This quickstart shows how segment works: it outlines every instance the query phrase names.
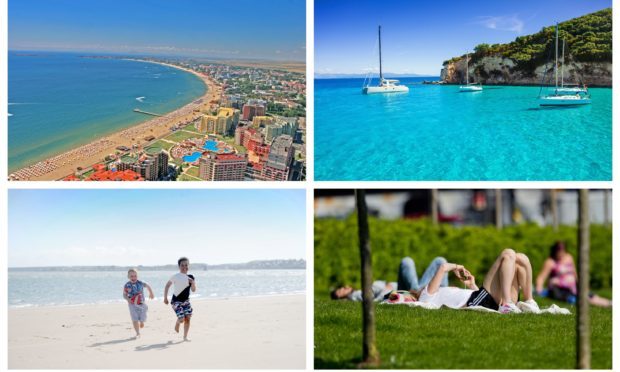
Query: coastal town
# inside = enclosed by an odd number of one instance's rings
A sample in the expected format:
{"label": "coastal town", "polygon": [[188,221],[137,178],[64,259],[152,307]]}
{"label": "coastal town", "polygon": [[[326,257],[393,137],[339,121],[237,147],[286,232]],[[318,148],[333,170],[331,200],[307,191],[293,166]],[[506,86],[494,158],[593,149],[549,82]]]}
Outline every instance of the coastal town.
{"label": "coastal town", "polygon": [[[298,181],[306,179],[306,116],[305,109],[306,93],[305,68],[256,64],[245,66],[235,63],[221,63],[178,59],[146,58],[123,58],[142,63],[158,63],[194,74],[203,80],[208,89],[203,96],[170,113],[157,113],[135,108],[135,114],[152,117],[147,121],[11,173],[8,179],[14,181],[39,180],[92,181]],[[86,57],[91,58],[119,58],[115,57]]]}

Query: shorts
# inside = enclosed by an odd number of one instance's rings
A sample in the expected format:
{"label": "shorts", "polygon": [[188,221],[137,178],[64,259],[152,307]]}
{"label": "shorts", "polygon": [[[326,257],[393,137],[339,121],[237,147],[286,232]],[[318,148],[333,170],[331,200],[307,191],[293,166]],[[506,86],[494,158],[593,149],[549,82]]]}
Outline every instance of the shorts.
{"label": "shorts", "polygon": [[497,311],[499,308],[499,306],[487,290],[483,287],[478,290],[473,292],[467,302],[467,307],[480,306]]}
{"label": "shorts", "polygon": [[184,319],[186,317],[191,317],[192,313],[192,309],[191,304],[188,299],[187,301],[181,302],[176,301],[171,303],[172,308],[176,314],[177,318],[180,320]]}
{"label": "shorts", "polygon": [[129,310],[132,321],[136,321],[145,322],[147,318],[148,305],[147,307],[147,305],[143,303],[144,304],[128,304],[129,308]]}

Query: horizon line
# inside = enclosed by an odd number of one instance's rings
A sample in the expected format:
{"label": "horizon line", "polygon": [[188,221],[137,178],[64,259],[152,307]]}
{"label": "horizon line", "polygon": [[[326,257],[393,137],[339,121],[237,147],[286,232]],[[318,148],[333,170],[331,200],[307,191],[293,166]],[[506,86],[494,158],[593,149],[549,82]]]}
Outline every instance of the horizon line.
{"label": "horizon line", "polygon": [[295,60],[296,59],[274,59],[254,57],[221,57],[202,55],[172,54],[161,54],[146,52],[131,52],[109,51],[97,51],[73,49],[41,49],[19,48],[13,48],[9,47],[6,52],[33,52],[56,53],[86,53],[96,55],[116,55],[139,56],[162,57],[174,57],[190,59],[194,58],[212,60],[236,61],[245,62],[261,62],[284,63],[296,63],[306,65],[306,59]]}

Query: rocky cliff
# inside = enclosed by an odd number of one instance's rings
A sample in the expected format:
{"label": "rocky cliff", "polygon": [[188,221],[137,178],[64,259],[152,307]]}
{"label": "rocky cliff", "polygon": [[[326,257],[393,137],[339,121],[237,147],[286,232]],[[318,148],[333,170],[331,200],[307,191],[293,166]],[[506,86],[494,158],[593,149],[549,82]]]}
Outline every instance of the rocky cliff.
{"label": "rocky cliff", "polygon": [[[543,78],[546,84],[553,83],[556,34],[556,25],[551,25],[534,34],[517,37],[514,41],[504,44],[478,44],[470,55],[469,70],[470,82],[479,82],[488,84],[540,85]],[[608,8],[599,11],[559,23],[559,31],[560,49],[565,45],[564,81],[568,83],[583,83],[589,86],[612,86],[612,9]],[[466,55],[462,55],[444,62],[440,77],[447,83],[460,84],[465,82]]]}
{"label": "rocky cliff", "polygon": [[[540,85],[547,68],[548,70],[545,79],[545,84],[553,83],[553,60],[547,65],[543,64],[531,69],[519,69],[516,62],[509,58],[498,55],[493,56],[486,56],[476,61],[470,61],[469,68],[469,74],[470,82],[479,82],[486,85]],[[612,87],[612,62],[567,62],[564,68],[564,83],[581,83],[592,86]],[[465,57],[446,63],[441,71],[441,79],[449,84],[461,84],[465,82],[465,75],[466,61]]]}

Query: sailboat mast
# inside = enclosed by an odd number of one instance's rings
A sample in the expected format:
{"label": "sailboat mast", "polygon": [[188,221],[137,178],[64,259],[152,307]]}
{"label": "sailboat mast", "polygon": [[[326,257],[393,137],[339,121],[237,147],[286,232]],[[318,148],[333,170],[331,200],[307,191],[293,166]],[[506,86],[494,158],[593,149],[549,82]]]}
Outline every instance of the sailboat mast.
{"label": "sailboat mast", "polygon": [[468,64],[469,54],[466,54],[466,85],[469,84],[468,71]]}
{"label": "sailboat mast", "polygon": [[564,73],[565,57],[565,39],[563,39],[562,53],[562,57],[561,74],[561,86],[563,89],[564,85],[564,82],[563,77]]}
{"label": "sailboat mast", "polygon": [[382,68],[382,64],[381,45],[381,28],[380,24],[378,28],[379,46],[379,62],[380,74],[380,78],[381,82],[383,79]]}
{"label": "sailboat mast", "polygon": [[554,68],[555,76],[555,86],[557,89],[558,85],[558,23],[556,23],[556,31],[555,50],[555,70]]}

